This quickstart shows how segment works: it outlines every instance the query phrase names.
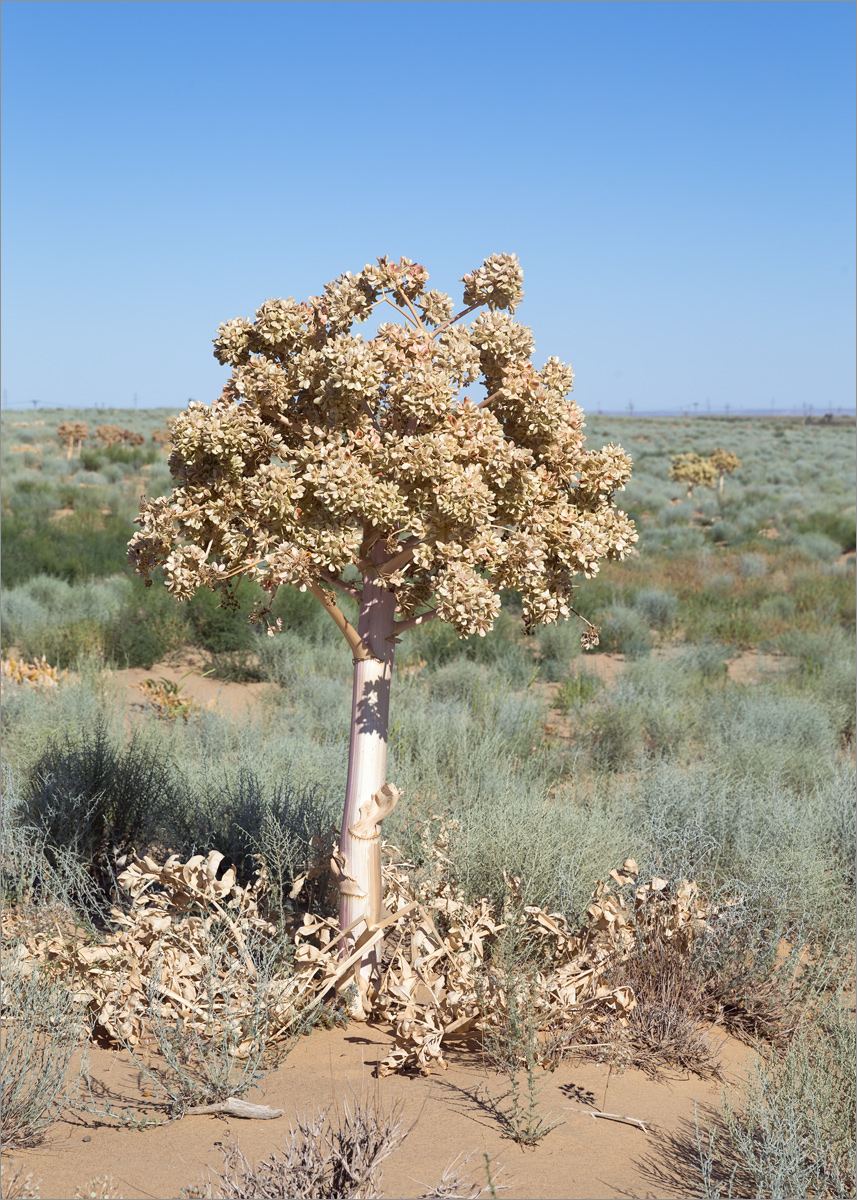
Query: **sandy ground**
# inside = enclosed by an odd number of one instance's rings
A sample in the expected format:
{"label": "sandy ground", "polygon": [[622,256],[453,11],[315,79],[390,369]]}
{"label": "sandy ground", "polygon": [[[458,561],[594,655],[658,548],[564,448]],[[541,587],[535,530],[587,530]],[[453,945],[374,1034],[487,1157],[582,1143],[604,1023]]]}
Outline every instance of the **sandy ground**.
{"label": "sandy ground", "polygon": [[254,708],[265,691],[273,685],[266,683],[230,683],[217,680],[203,674],[204,669],[197,655],[189,653],[168,663],[157,664],[150,669],[132,668],[111,672],[125,688],[130,712],[142,712],[150,705],[147,696],[140,688],[142,681],[151,679],[158,681],[165,679],[180,684],[182,696],[190,697],[201,706],[214,708],[226,715],[241,716]]}
{"label": "sandy ground", "polygon": [[[472,1153],[473,1178],[485,1183],[484,1154],[489,1154],[496,1183],[509,1186],[497,1195],[512,1198],[668,1198],[689,1196],[696,1180],[694,1112],[703,1126],[718,1121],[722,1084],[684,1077],[656,1083],[631,1066],[620,1075],[595,1062],[564,1063],[549,1077],[539,1097],[540,1110],[564,1121],[535,1148],[523,1149],[504,1135],[495,1116],[480,1098],[480,1088],[502,1096],[504,1078],[484,1067],[476,1054],[450,1055],[450,1069],[427,1078],[401,1075],[376,1080],[373,1073],[390,1040],[384,1027],[351,1024],[347,1029],[318,1030],[300,1041],[282,1066],[264,1079],[246,1098],[284,1110],[284,1117],[269,1122],[198,1115],[135,1131],[87,1114],[73,1114],[50,1128],[43,1145],[11,1156],[41,1183],[41,1197],[70,1198],[92,1180],[109,1174],[120,1196],[173,1198],[223,1162],[219,1146],[234,1137],[251,1163],[268,1156],[284,1143],[290,1120],[312,1108],[336,1106],[360,1096],[386,1111],[398,1101],[409,1135],[384,1166],[381,1194],[387,1197],[420,1197],[439,1180],[446,1165],[459,1153]],[[141,1093],[150,1086],[125,1053],[93,1048],[90,1069],[100,1101],[155,1119],[159,1107]],[[717,1029],[709,1035],[720,1044],[726,1082],[739,1082],[750,1051]],[[641,1120],[647,1128],[590,1116],[596,1109]]]}

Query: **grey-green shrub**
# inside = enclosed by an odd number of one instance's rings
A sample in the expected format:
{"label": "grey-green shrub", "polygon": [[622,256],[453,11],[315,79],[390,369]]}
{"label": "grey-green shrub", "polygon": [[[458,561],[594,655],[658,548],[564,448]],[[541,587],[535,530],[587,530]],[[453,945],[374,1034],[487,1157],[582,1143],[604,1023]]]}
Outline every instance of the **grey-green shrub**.
{"label": "grey-green shrub", "polygon": [[829,716],[808,696],[769,691],[762,692],[747,691],[742,694],[723,696],[710,704],[706,716],[707,741],[712,752],[728,776],[750,778],[760,782],[776,776],[792,786],[808,786],[830,774],[835,757],[837,737]]}
{"label": "grey-green shrub", "polygon": [[599,648],[606,652],[623,653],[629,658],[640,658],[648,654],[653,646],[654,641],[647,622],[641,614],[634,609],[621,604],[614,604],[606,611],[598,622],[601,626],[600,643]]}
{"label": "grey-green shrub", "polygon": [[643,589],[636,594],[633,601],[633,607],[650,626],[662,631],[667,629],[675,621],[678,610],[678,599],[674,594],[657,589]]}
{"label": "grey-green shrub", "polygon": [[[765,1048],[759,1060],[751,1065],[748,1086],[741,1096],[740,1110],[735,1108],[729,1095],[724,1095],[723,1116],[725,1135],[709,1129],[696,1135],[703,1196],[712,1200],[736,1196],[853,1198],[857,1178],[857,1155],[855,1151],[855,1037],[853,1017],[841,1003],[830,1004],[819,1023],[804,1022],[784,1054]],[[729,1179],[725,1191],[714,1178]]]}
{"label": "grey-green shrub", "polygon": [[84,1044],[89,1032],[89,1020],[85,1009],[72,998],[70,984],[38,964],[27,974],[7,960],[0,982],[0,1003],[6,1032],[0,1108],[0,1128],[4,1147],[27,1146],[39,1141],[50,1124],[73,1103],[76,1086],[85,1068],[85,1062],[81,1062],[76,1073],[70,1071],[74,1057]]}

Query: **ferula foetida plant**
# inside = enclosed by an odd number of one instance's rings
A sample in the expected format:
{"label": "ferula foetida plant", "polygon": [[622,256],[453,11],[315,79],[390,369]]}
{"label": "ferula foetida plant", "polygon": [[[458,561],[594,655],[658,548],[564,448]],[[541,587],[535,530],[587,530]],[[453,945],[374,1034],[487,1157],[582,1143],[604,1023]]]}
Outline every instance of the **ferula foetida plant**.
{"label": "ferula foetida plant", "polygon": [[[174,491],[144,504],[128,557],[148,583],[157,567],[173,595],[188,599],[199,586],[218,590],[227,606],[240,576],[256,579],[271,596],[283,584],[311,590],[341,629],[354,660],[351,742],[341,845],[333,866],[342,894],[341,920],[352,945],[381,921],[379,822],[399,796],[385,778],[390,685],[396,644],[404,631],[435,618],[448,622],[464,637],[487,634],[499,611],[502,588],[519,592],[527,628],[569,617],[576,576],[593,576],[604,559],[621,559],[637,537],[633,524],[613,501],[631,474],[631,459],[619,446],[585,449],[582,411],[571,399],[573,372],[555,357],[535,368],[532,331],[512,318],[523,296],[521,268],[515,255],[498,253],[464,277],[463,305],[457,313],[450,296],[428,287],[428,272],[408,259],[381,259],[356,274],[345,273],[307,301],[268,299],[251,319],[222,323],[214,341],[216,358],[232,370],[226,388],[211,405],[194,402],[173,423],[169,463]],[[366,340],[353,330],[381,305],[391,319]],[[360,605],[356,629],[336,602],[340,593]],[[371,978],[372,956],[367,946],[363,983]],[[269,607],[253,614],[270,628]],[[597,641],[596,630],[586,627],[584,645]]]}
{"label": "ferula foetida plant", "polygon": [[669,479],[686,484],[686,497],[691,499],[694,489],[699,486],[713,487],[718,477],[718,470],[710,458],[703,457],[694,451],[672,456]]}

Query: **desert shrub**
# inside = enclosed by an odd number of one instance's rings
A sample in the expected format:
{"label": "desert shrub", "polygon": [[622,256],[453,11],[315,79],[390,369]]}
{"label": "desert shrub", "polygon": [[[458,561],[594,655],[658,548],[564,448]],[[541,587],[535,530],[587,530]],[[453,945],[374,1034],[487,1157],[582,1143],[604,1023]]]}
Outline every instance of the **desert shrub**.
{"label": "desert shrub", "polygon": [[822,532],[808,532],[795,535],[790,544],[807,558],[826,563],[832,562],[841,554],[841,545]]}
{"label": "desert shrub", "polygon": [[828,714],[833,725],[844,742],[849,743],[854,739],[855,713],[855,663],[857,655],[853,638],[843,630],[833,627],[820,633],[790,632],[776,639],[776,645],[797,662],[792,677]]}
{"label": "desert shrub", "polygon": [[248,580],[242,580],[236,589],[235,596],[240,608],[234,610],[220,605],[220,598],[208,589],[198,589],[192,598],[182,606],[191,627],[194,643],[201,648],[214,653],[233,651],[248,651],[254,643],[254,631],[247,618],[254,604],[261,596],[261,590]]}
{"label": "desert shrub", "polygon": [[616,973],[616,982],[633,989],[638,1005],[628,1017],[627,1037],[633,1047],[634,1066],[655,1078],[667,1073],[692,1072],[701,1077],[721,1077],[716,1045],[700,1026],[710,1008],[704,977],[692,955],[686,947],[664,937],[662,931],[644,931],[641,925],[634,952]]}
{"label": "desert shrub", "polygon": [[854,829],[846,798],[854,785],[854,765],[841,763],[830,768],[830,775],[809,790],[786,783],[776,772],[764,780],[725,770],[722,763],[711,759],[687,766],[656,759],[645,762],[638,776],[614,799],[615,808],[622,812],[643,874],[650,872],[667,877],[697,879],[708,892],[743,880],[744,888],[762,887],[780,899],[766,901],[762,907],[798,915],[806,926],[848,928],[852,917],[843,906],[843,892],[854,851]]}
{"label": "desert shrub", "polygon": [[633,602],[633,608],[641,615],[648,625],[662,631],[666,630],[675,621],[678,610],[678,599],[674,594],[654,588],[640,590],[636,595]]}
{"label": "desert shrub", "polygon": [[45,1130],[59,1114],[73,1103],[77,1083],[86,1066],[81,1062],[76,1076],[69,1073],[73,1058],[88,1037],[89,1025],[85,1009],[74,1001],[66,981],[37,966],[28,974],[6,961],[0,982],[0,1004],[5,1034],[0,1123],[4,1148],[30,1145],[40,1140]]}
{"label": "desert shrub", "polygon": [[25,790],[21,775],[4,763],[0,791],[0,827],[2,866],[0,873],[0,896],[4,905],[13,905],[21,917],[30,925],[43,923],[46,915],[60,911],[67,914],[73,912],[77,922],[92,926],[92,919],[102,923],[108,918],[108,906],[73,846],[50,846],[44,831],[27,823]]}
{"label": "desert shrub", "polygon": [[94,448],[88,448],[82,451],[79,460],[86,471],[99,471],[107,464],[118,464],[136,471],[143,465],[154,463],[158,458],[157,448],[150,446],[124,446],[117,443],[112,445]]}
{"label": "desert shrub", "polygon": [[736,578],[734,574],[721,568],[717,559],[713,562],[705,560],[700,565],[700,576],[703,587],[716,595],[721,595],[732,592],[736,585]]}
{"label": "desert shrub", "polygon": [[72,582],[104,577],[124,569],[128,540],[134,530],[129,519],[121,516],[93,514],[92,510],[85,509],[64,518],[59,522],[33,514],[10,513],[3,521],[2,581],[4,586],[15,587],[35,575],[47,574]]}
{"label": "desert shrub", "polygon": [[567,714],[570,709],[585,706],[604,689],[604,684],[598,675],[581,668],[566,676],[557,691],[553,701],[553,707],[557,708],[562,714]]}
{"label": "desert shrub", "polygon": [[112,617],[104,631],[104,652],[108,660],[119,667],[140,667],[149,669],[191,639],[191,629],[186,606],[177,601],[162,588],[144,589],[137,580],[129,585],[129,595],[121,610]]}
{"label": "desert shrub", "polygon": [[796,604],[794,598],[787,594],[779,594],[763,598],[758,607],[759,620],[766,621],[783,621],[788,620],[796,614]]}
{"label": "desert shrub", "polygon": [[679,667],[684,670],[693,674],[697,674],[707,681],[725,679],[727,670],[727,662],[731,652],[730,648],[711,641],[704,640],[683,650],[677,661]]}
{"label": "desert shrub", "polygon": [[2,614],[4,631],[10,641],[21,646],[29,654],[41,654],[42,639],[51,627],[66,623],[102,619],[119,612],[129,593],[129,582],[123,577],[117,576],[107,580],[95,581],[74,585],[55,577],[42,575],[32,577],[18,587],[4,589],[2,599]]}
{"label": "desert shrub", "polygon": [[90,867],[94,878],[107,894],[113,886],[113,862],[135,851],[144,852],[170,829],[182,807],[181,798],[164,752],[153,743],[147,745],[136,732],[126,746],[118,745],[110,738],[105,720],[99,717],[91,730],[85,729],[77,736],[51,740],[29,771],[22,819],[45,837],[45,851],[53,866],[57,864],[57,851],[72,851],[79,861]]}
{"label": "desert shrub", "polygon": [[485,668],[465,658],[456,658],[430,672],[426,672],[423,678],[428,694],[437,701],[455,700],[469,700],[477,690],[489,686],[489,674]]}
{"label": "desert shrub", "polygon": [[712,752],[731,776],[743,775],[758,780],[778,776],[790,785],[805,786],[830,773],[836,750],[836,735],[828,715],[807,697],[797,694],[747,691],[725,694],[709,706],[706,721],[706,735]]}
{"label": "desert shrub", "polygon": [[678,504],[669,504],[663,507],[659,514],[659,523],[661,527],[666,527],[686,525],[691,521],[695,508],[695,502],[691,500],[683,500]]}
{"label": "desert shrub", "polygon": [[825,664],[820,674],[815,691],[833,726],[844,743],[853,744],[855,737],[855,694],[854,657],[853,652],[848,657],[841,659],[832,659]]}
{"label": "desert shrub", "polygon": [[627,770],[638,763],[643,752],[645,730],[643,713],[639,705],[632,703],[623,703],[614,699],[602,706],[595,716],[590,727],[591,742],[589,752],[592,763],[598,771],[619,772]]}
{"label": "desert shrub", "polygon": [[797,523],[797,533],[821,533],[837,544],[841,552],[853,551],[857,542],[857,522],[853,513],[842,513],[826,511],[815,511]]}
{"label": "desert shrub", "polygon": [[408,634],[403,650],[406,661],[415,662],[423,661],[431,669],[456,661],[464,661],[501,671],[515,686],[524,686],[532,679],[535,669],[534,657],[523,639],[520,617],[510,612],[501,611],[493,630],[484,637],[461,639],[454,628],[443,622],[433,622]]}
{"label": "desert shrub", "polygon": [[602,625],[599,648],[606,652],[623,653],[630,659],[643,657],[649,653],[653,644],[653,638],[646,620],[638,611],[621,604],[615,604],[603,614],[598,624]]}
{"label": "desert shrub", "polygon": [[[233,777],[225,776],[220,784],[210,784],[192,802],[193,812],[187,826],[193,835],[192,843],[174,847],[183,856],[217,848],[236,869],[240,883],[248,884],[258,871],[259,861],[264,861],[271,881],[269,901],[278,915],[289,907],[289,891],[294,880],[316,856],[310,841],[315,837],[322,841],[327,837],[336,815],[335,807],[317,786],[292,786],[286,778],[266,785],[250,767],[241,765]],[[311,896],[324,892],[323,879],[315,888],[308,886],[302,890],[300,904],[306,907]]]}
{"label": "desert shrub", "polygon": [[480,1006],[484,1012],[495,1008],[494,1021],[486,1027],[483,1037],[483,1052],[490,1065],[507,1077],[509,1090],[499,1096],[483,1087],[481,1091],[484,1101],[497,1118],[505,1135],[523,1147],[537,1145],[563,1121],[550,1119],[551,1113],[542,1111],[538,1097],[547,1082],[543,1067],[545,1048],[540,1033],[542,1024],[537,1011],[539,996],[532,982],[532,965],[522,960],[521,948],[507,931],[492,947],[491,960],[486,973],[493,989],[499,986],[508,1003],[499,1010],[481,988]]}
{"label": "desert shrub", "polygon": [[[540,677],[548,681],[554,682],[566,676],[570,663],[581,653],[580,640],[581,628],[576,618],[540,628],[537,633],[537,642],[540,657],[542,661]],[[556,679],[551,678],[552,674],[556,674]]]}
{"label": "desert shrub", "polygon": [[317,1019],[318,1003],[305,1003],[292,1011],[286,1039],[273,1040],[274,1031],[283,1032],[283,1013],[273,1016],[284,977],[291,969],[289,961],[292,949],[287,939],[267,940],[245,932],[243,939],[255,973],[248,1005],[247,966],[237,953],[233,938],[222,936],[214,925],[205,941],[205,955],[200,967],[196,1012],[186,1020],[165,1011],[160,967],[154,970],[146,992],[146,1019],[162,1062],[156,1066],[139,1061],[131,1046],[126,1047],[156,1092],[166,1097],[171,1115],[184,1115],[192,1106],[213,1104],[245,1093],[283,1060],[300,1036],[310,1030]]}
{"label": "desert shrub", "polygon": [[612,700],[616,704],[635,706],[641,714],[646,737],[646,749],[649,754],[678,753],[691,739],[700,716],[696,683],[691,673],[684,669],[680,661],[652,658],[634,662],[613,689]]}
{"label": "desert shrub", "polygon": [[[322,630],[312,630],[316,637],[285,629],[274,637],[259,637],[255,645],[255,653],[266,679],[275,684],[284,692],[284,701],[304,690],[308,681],[317,681],[320,676],[346,681],[351,663],[342,652],[342,642],[321,637]],[[313,704],[313,696],[309,694],[309,704]]]}
{"label": "desert shrub", "polygon": [[232,1140],[224,1149],[224,1173],[215,1173],[190,1195],[238,1200],[275,1200],[289,1196],[316,1197],[320,1200],[366,1200],[381,1193],[382,1164],[404,1140],[408,1132],[403,1123],[400,1109],[394,1106],[386,1114],[359,1099],[352,1104],[344,1102],[342,1115],[331,1116],[329,1109],[298,1117],[282,1149],[273,1151],[268,1158],[257,1164],[251,1164]]}
{"label": "desert shrub", "polygon": [[768,573],[768,562],[764,555],[757,553],[746,553],[741,555],[738,561],[738,565],[740,574],[743,579],[761,579]]}
{"label": "desert shrub", "polygon": [[22,647],[25,654],[33,656],[44,654],[49,663],[63,669],[74,667],[85,657],[102,657],[105,649],[105,630],[103,624],[94,618],[47,625],[35,637],[31,635],[23,640]]}
{"label": "desert shrub", "polygon": [[[769,1047],[753,1066],[738,1110],[727,1093],[723,1097],[724,1136],[711,1129],[696,1132],[702,1195],[713,1200],[726,1196],[805,1197],[853,1197],[857,1174],[857,1155],[855,1151],[855,1036],[852,1016],[839,1004],[830,1004],[819,1021],[805,1020],[785,1053]],[[728,1180],[725,1191],[715,1180]]]}
{"label": "desert shrub", "polygon": [[82,464],[84,470],[91,472],[96,472],[107,462],[107,458],[102,449],[90,448],[81,451],[79,462]]}

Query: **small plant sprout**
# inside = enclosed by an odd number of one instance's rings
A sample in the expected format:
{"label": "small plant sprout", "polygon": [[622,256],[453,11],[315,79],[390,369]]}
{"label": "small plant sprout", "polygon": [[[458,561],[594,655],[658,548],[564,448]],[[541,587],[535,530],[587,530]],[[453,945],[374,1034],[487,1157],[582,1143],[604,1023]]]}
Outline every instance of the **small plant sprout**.
{"label": "small plant sprout", "polygon": [[[276,299],[263,302],[253,320],[237,319],[221,325],[214,342],[216,359],[233,370],[221,396],[209,406],[193,401],[173,425],[169,464],[174,491],[143,505],[128,559],[149,584],[157,567],[174,597],[189,599],[199,587],[213,588],[227,607],[235,607],[234,589],[241,577],[255,578],[272,597],[283,584],[310,591],[340,629],[354,663],[350,752],[340,844],[332,864],[340,889],[344,956],[362,947],[359,972],[362,997],[376,974],[382,935],[380,825],[401,794],[386,778],[388,712],[395,650],[403,632],[435,619],[450,623],[462,638],[489,633],[498,614],[502,589],[518,590],[528,630],[570,616],[576,576],[595,576],[603,559],[621,559],[637,538],[633,523],[613,502],[631,474],[631,459],[619,446],[585,449],[582,410],[570,400],[573,372],[556,358],[534,367],[532,332],[511,317],[523,297],[521,268],[515,255],[497,254],[464,277],[463,305],[458,312],[449,296],[428,288],[428,272],[410,260],[382,258],[353,275],[348,271],[305,302]],[[394,318],[367,341],[351,330],[380,306]],[[485,391],[480,400],[459,393],[477,385]],[[593,645],[598,636],[588,622],[582,641]],[[346,601],[358,606],[353,625]],[[252,618],[264,623],[271,605]]]}

